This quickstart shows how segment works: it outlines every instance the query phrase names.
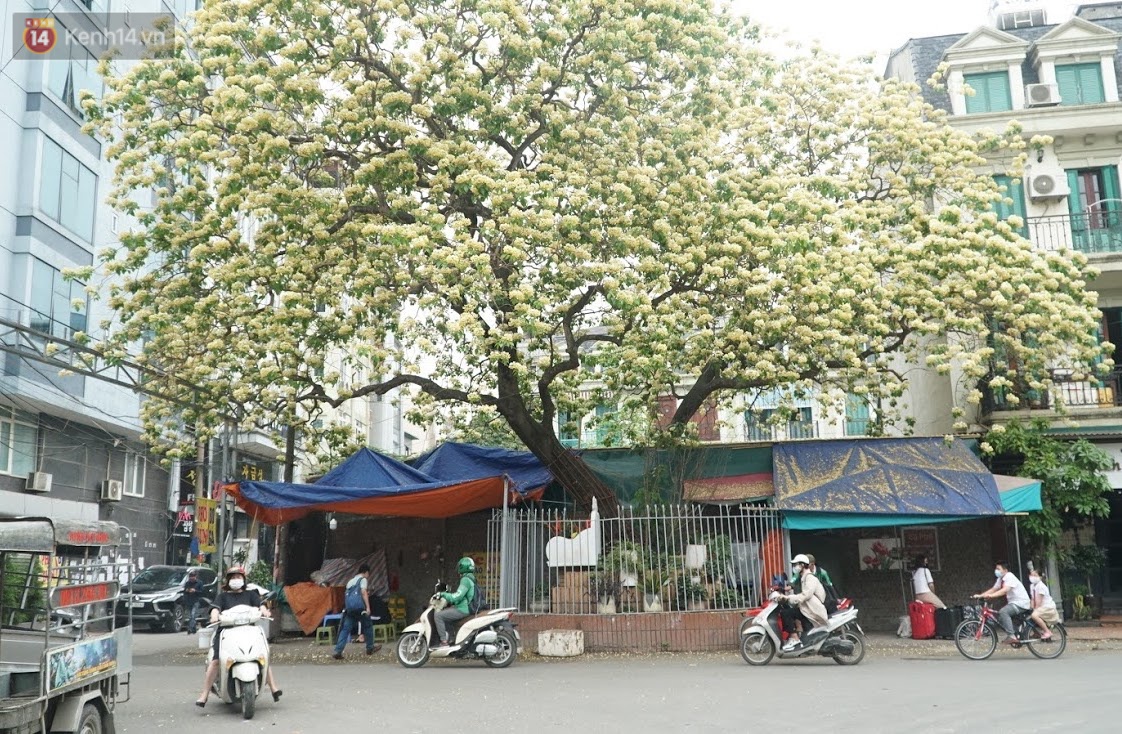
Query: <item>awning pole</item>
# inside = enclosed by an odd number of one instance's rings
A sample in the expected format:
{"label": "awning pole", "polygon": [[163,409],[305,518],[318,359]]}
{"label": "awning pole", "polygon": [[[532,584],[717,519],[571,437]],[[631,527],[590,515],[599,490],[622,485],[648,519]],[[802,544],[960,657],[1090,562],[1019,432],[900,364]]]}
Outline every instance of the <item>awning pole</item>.
{"label": "awning pole", "polygon": [[1014,529],[1016,550],[1018,569],[1018,578],[1020,578],[1023,573],[1023,568],[1021,556],[1021,546],[1019,538],[1019,518],[1014,515]]}
{"label": "awning pole", "polygon": [[502,510],[503,514],[501,528],[499,562],[500,566],[499,589],[500,598],[499,603],[500,608],[506,608],[511,606],[507,585],[508,573],[508,559],[507,555],[508,543],[509,509],[509,478],[504,474],[503,479],[503,505]]}
{"label": "awning pole", "polygon": [[906,614],[908,609],[908,593],[904,575],[904,553],[906,549],[903,547],[903,543],[900,531],[900,526],[894,526],[894,530],[897,538],[897,547],[900,556],[899,563],[900,588],[902,595],[903,606]]}

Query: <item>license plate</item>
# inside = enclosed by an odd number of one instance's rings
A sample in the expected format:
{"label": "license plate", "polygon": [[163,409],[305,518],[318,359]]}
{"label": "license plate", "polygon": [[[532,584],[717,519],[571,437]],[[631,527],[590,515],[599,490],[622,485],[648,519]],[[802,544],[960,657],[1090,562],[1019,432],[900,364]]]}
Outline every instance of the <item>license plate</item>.
{"label": "license plate", "polygon": [[144,606],[144,602],[137,602],[135,601],[130,603],[131,608],[141,608]]}

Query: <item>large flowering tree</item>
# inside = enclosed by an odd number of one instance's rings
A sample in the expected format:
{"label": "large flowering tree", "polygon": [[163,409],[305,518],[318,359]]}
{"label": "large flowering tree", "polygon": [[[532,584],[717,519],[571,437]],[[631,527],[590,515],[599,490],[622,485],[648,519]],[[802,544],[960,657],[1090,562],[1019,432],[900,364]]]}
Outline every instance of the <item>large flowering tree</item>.
{"label": "large flowering tree", "polygon": [[[817,53],[783,64],[761,52],[752,25],[716,11],[709,0],[208,0],[172,57],[140,63],[115,79],[94,111],[118,168],[114,202],[140,221],[104,262],[122,281],[110,300],[119,316],[106,349],[121,349],[140,340],[163,399],[148,400],[144,415],[153,438],[236,410],[247,421],[297,422],[310,408],[409,386],[432,403],[461,403],[500,416],[578,500],[614,507],[612,495],[558,442],[557,415],[580,415],[597,396],[580,396],[589,381],[652,403],[691,375],[671,425],[683,427],[701,406],[724,393],[781,386],[827,394],[833,386],[876,396],[901,393],[896,357],[978,379],[1003,380],[992,371],[995,349],[1036,380],[1052,365],[1087,365],[1096,354],[1094,297],[1082,288],[1089,275],[1084,261],[1035,251],[988,211],[1001,194],[975,168],[984,163],[978,143],[952,130],[908,88]],[[381,377],[357,386],[321,366],[334,348]]]}

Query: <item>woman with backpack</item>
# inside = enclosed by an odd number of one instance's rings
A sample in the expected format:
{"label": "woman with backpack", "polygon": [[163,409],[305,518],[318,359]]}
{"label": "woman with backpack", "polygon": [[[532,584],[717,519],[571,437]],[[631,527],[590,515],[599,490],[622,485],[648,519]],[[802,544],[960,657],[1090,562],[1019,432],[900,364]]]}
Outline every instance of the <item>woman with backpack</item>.
{"label": "woman with backpack", "polygon": [[457,591],[453,593],[441,592],[441,596],[448,602],[448,606],[436,613],[436,625],[441,647],[449,644],[448,633],[448,624],[465,618],[471,613],[469,605],[475,598],[476,581],[474,573],[475,569],[474,561],[468,556],[460,559],[457,565],[457,569],[461,576]]}

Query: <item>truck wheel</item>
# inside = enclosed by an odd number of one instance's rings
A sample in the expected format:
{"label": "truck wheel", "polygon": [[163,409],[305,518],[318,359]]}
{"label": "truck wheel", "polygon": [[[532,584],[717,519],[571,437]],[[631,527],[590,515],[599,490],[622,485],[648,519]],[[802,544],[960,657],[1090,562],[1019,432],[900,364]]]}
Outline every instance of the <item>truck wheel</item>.
{"label": "truck wheel", "polygon": [[101,712],[96,706],[91,703],[86,703],[82,710],[81,716],[77,731],[77,734],[103,734],[102,716]]}

